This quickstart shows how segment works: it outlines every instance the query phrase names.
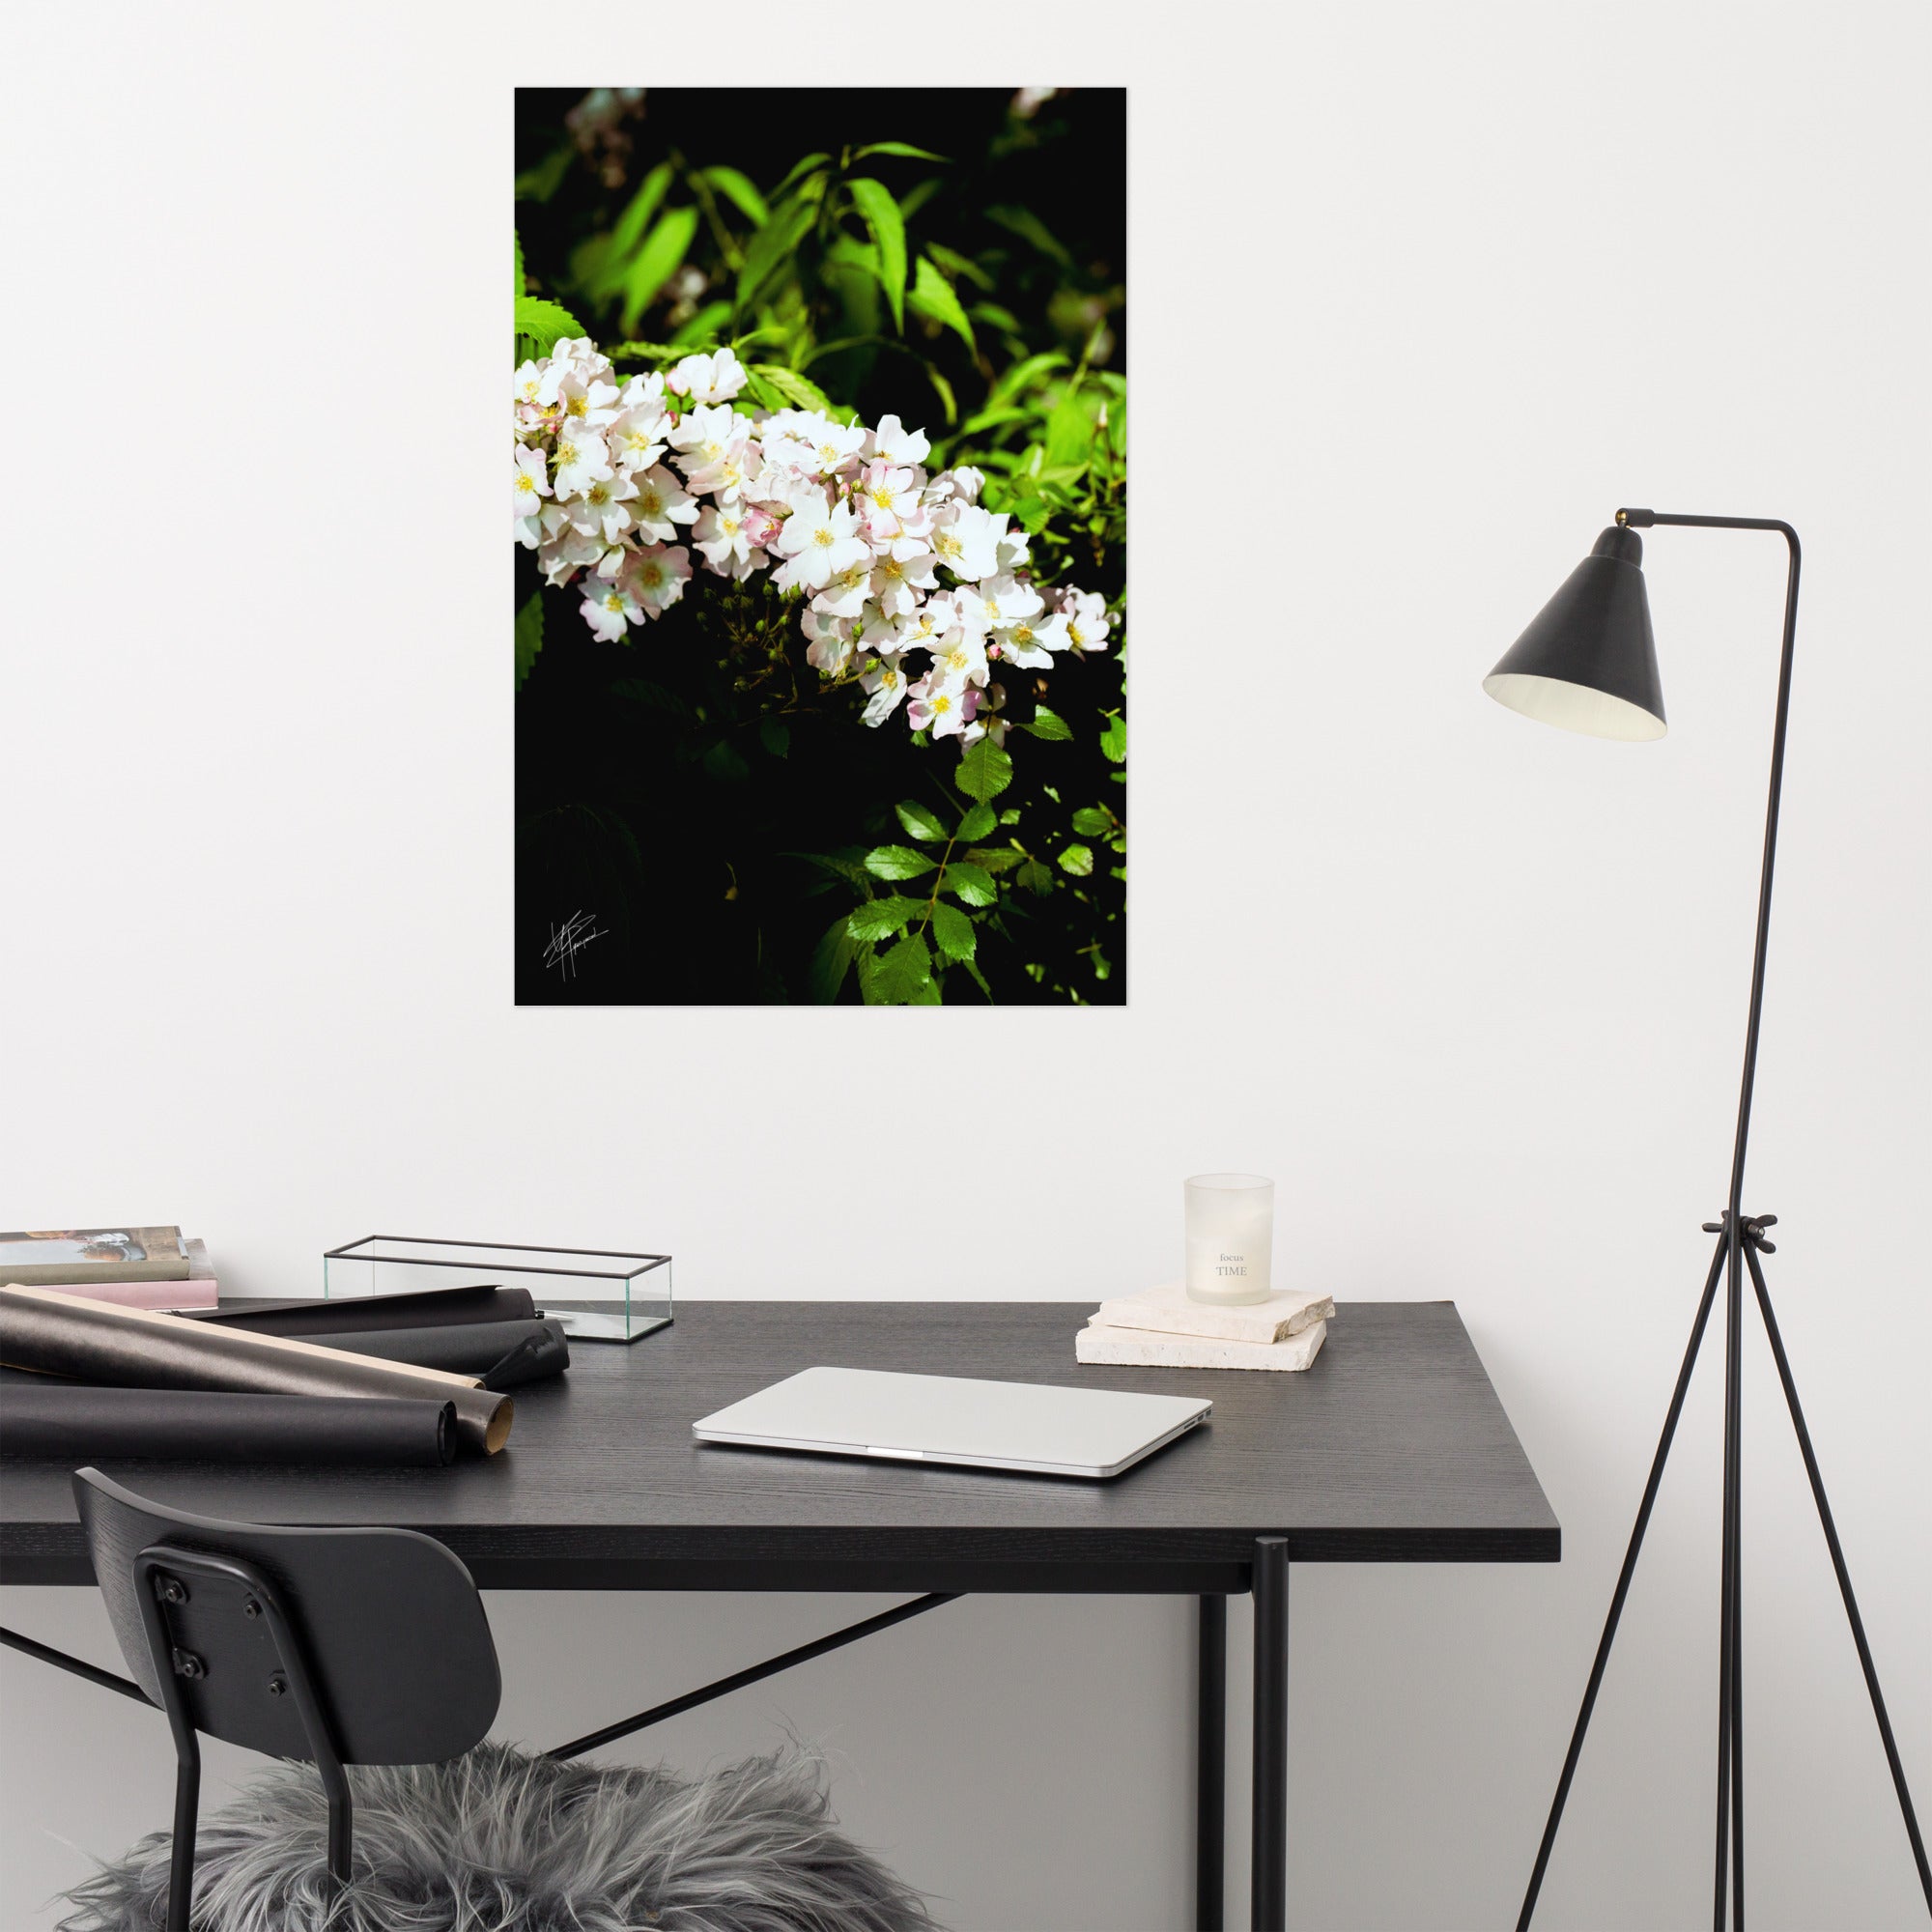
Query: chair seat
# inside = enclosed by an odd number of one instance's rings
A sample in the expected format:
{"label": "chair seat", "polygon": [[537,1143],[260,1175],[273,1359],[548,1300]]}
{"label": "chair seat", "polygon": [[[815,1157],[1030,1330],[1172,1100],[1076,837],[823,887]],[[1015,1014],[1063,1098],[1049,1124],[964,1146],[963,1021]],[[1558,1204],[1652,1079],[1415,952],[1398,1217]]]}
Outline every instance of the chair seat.
{"label": "chair seat", "polygon": [[[327,1872],[327,1805],[312,1766],[281,1763],[247,1786],[234,1803],[202,1820],[195,1862],[193,1932],[931,1932],[933,1922],[918,1894],[835,1826],[818,1759],[792,1747],[689,1781],[658,1769],[603,1769],[535,1757],[491,1743],[440,1766],[350,1768],[355,1825],[353,1885],[339,1896]],[[165,1920],[171,1837],[153,1833],[71,1892],[61,1932],[150,1932]]]}

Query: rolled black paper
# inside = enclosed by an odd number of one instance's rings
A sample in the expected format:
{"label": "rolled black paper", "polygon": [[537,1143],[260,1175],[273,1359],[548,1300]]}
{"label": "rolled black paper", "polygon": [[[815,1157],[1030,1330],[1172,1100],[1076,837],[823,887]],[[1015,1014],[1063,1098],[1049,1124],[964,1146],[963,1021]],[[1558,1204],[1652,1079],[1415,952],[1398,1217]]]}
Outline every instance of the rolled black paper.
{"label": "rolled black paper", "polygon": [[474,1453],[495,1453],[508,1437],[515,1411],[511,1397],[480,1388],[472,1378],[353,1354],[299,1338],[263,1335],[190,1321],[171,1314],[115,1307],[35,1287],[0,1285],[0,1364],[99,1383],[128,1387],[448,1402],[455,1407],[459,1443]]}
{"label": "rolled black paper", "polygon": [[365,1296],[229,1302],[213,1310],[187,1312],[191,1320],[252,1332],[319,1339],[327,1335],[537,1319],[534,1303],[527,1289],[482,1285]]}
{"label": "rolled black paper", "polygon": [[521,1350],[515,1380],[493,1381],[492,1387],[507,1387],[559,1374],[569,1365],[569,1350],[561,1323],[554,1319],[449,1324],[438,1327],[384,1329],[368,1332],[316,1334],[305,1338],[323,1347],[459,1374],[482,1377]]}
{"label": "rolled black paper", "polygon": [[430,1400],[388,1400],[87,1386],[50,1379],[39,1386],[10,1377],[0,1387],[0,1456],[59,1460],[73,1467],[100,1458],[360,1466],[437,1466],[452,1462],[455,1446],[454,1406]]}

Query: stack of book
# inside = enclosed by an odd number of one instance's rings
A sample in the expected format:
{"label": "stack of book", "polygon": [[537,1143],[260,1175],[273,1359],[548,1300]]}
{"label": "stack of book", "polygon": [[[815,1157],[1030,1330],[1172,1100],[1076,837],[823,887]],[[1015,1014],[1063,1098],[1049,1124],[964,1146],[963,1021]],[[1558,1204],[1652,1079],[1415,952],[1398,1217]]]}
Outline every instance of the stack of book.
{"label": "stack of book", "polygon": [[1281,1293],[1257,1303],[1232,1306],[1192,1301],[1179,1282],[1103,1303],[1076,1337],[1076,1360],[1087,1365],[1162,1366],[1194,1369],[1304,1370],[1314,1361],[1323,1343],[1335,1304],[1329,1294],[1317,1293]]}
{"label": "stack of book", "polygon": [[0,1233],[0,1283],[57,1289],[65,1293],[124,1307],[167,1311],[214,1308],[219,1291],[203,1240],[184,1237],[178,1226],[107,1228]]}

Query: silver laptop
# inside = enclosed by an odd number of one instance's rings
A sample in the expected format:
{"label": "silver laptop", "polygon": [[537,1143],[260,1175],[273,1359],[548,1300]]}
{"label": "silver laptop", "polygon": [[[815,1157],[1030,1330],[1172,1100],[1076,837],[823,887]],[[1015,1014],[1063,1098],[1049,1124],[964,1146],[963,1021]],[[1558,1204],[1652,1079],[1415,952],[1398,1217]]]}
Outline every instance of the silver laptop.
{"label": "silver laptop", "polygon": [[694,1423],[694,1435],[708,1442],[1092,1478],[1113,1477],[1207,1419],[1212,1403],[1195,1398],[814,1366]]}

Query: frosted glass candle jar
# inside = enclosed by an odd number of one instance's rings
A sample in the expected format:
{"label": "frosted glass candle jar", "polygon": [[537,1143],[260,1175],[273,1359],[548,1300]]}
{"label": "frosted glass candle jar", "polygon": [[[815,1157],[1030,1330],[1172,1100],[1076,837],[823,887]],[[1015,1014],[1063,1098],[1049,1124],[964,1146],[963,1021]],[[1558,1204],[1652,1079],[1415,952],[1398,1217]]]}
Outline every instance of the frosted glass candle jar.
{"label": "frosted glass candle jar", "polygon": [[1271,1179],[1254,1175],[1220,1173],[1195,1176],[1184,1182],[1185,1205],[1186,1290],[1191,1300],[1226,1305],[1261,1302],[1269,1295],[1275,1184]]}

